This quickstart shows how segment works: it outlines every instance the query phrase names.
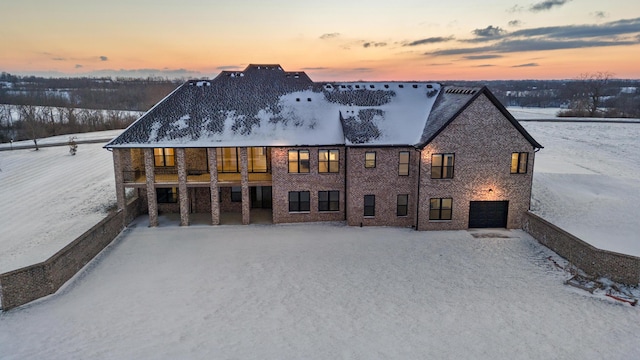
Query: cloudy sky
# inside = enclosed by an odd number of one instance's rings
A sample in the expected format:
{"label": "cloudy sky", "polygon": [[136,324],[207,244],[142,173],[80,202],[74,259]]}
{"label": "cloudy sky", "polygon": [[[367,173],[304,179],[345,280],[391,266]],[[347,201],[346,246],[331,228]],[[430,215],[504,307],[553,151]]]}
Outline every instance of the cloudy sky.
{"label": "cloudy sky", "polygon": [[9,0],[0,2],[0,72],[51,76],[98,75],[121,76],[213,77],[222,70],[243,69],[248,63],[279,63],[287,70],[304,70],[315,80],[437,80],[474,79],[553,79],[574,78],[586,72],[609,72],[620,78],[640,78],[640,0],[459,0],[439,1],[417,0],[183,0],[179,1],[161,0]]}

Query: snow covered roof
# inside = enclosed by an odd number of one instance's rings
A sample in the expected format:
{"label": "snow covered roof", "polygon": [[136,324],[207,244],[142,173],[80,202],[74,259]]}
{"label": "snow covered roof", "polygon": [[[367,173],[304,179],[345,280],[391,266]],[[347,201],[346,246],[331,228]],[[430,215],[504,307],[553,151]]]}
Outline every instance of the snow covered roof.
{"label": "snow covered roof", "polygon": [[303,72],[286,72],[277,64],[252,64],[242,71],[224,71],[212,80],[194,80],[186,82],[147,112],[121,134],[106,145],[107,148],[160,147],[290,146],[348,145],[353,146],[387,146],[391,145],[416,146],[425,142],[425,134],[437,133],[457,112],[451,109],[463,107],[470,96],[453,99],[440,84],[432,82],[314,82]]}

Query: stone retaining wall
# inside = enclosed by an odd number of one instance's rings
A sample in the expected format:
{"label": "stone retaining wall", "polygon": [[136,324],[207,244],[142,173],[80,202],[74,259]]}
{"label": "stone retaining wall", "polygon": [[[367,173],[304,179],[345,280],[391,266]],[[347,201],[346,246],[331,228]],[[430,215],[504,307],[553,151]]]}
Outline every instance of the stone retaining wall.
{"label": "stone retaining wall", "polygon": [[524,217],[523,229],[544,245],[560,255],[589,275],[608,278],[614,281],[630,285],[638,285],[640,281],[640,258],[634,256],[598,249],[532,213],[528,212]]}
{"label": "stone retaining wall", "polygon": [[12,271],[0,274],[0,306],[4,311],[27,303],[42,297],[55,293],[60,287],[77,273],[115,238],[131,220],[135,218],[139,211],[139,201],[136,197],[128,203],[126,211],[120,210],[111,214],[45,261],[40,263]]}

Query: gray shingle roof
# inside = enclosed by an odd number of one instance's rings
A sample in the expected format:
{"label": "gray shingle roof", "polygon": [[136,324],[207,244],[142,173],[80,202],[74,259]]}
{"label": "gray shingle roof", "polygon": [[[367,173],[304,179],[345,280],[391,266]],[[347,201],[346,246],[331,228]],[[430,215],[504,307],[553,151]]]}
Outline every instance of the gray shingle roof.
{"label": "gray shingle roof", "polygon": [[396,145],[423,146],[449,122],[473,97],[480,89],[470,89],[468,93],[456,93],[442,88],[440,84],[427,82],[314,82],[303,72],[286,72],[277,64],[252,64],[242,71],[224,71],[212,80],[192,80],[183,84],[147,112],[120,135],[107,144],[106,148],[161,147],[192,147],[334,145],[369,146]]}

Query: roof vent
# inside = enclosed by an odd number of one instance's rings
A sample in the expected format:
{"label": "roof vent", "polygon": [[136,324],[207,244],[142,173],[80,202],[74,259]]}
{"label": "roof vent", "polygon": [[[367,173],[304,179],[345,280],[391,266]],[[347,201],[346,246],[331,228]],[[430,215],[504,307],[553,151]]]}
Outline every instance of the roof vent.
{"label": "roof vent", "polygon": [[468,95],[475,94],[477,90],[476,89],[454,88],[449,88],[445,90],[445,93],[453,94],[457,94]]}

